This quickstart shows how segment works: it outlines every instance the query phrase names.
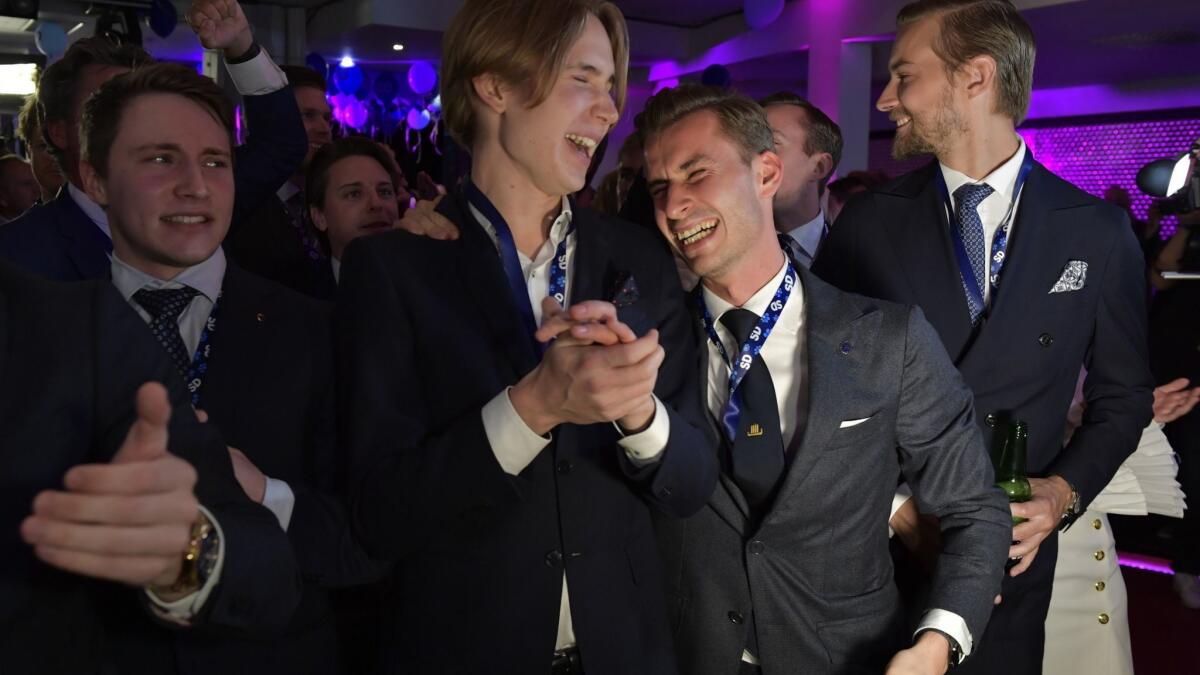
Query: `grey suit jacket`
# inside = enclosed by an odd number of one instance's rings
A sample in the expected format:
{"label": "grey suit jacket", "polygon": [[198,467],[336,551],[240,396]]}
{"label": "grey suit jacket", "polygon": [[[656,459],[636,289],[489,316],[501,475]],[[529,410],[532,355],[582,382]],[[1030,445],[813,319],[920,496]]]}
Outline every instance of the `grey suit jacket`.
{"label": "grey suit jacket", "polygon": [[[920,512],[939,516],[944,543],[928,605],[962,615],[975,639],[982,635],[1001,581],[1012,528],[1006,498],[993,484],[993,471],[973,415],[972,396],[919,309],[841,292],[800,268],[805,303],[809,398],[809,417],[775,502],[756,528],[748,518],[745,498],[726,474],[704,510],[687,520],[659,518],[656,525],[665,566],[669,610],[682,672],[692,675],[731,675],[737,672],[746,637],[746,617],[753,611],[763,673],[879,673],[894,652],[908,645],[912,626],[905,627],[888,549],[888,520],[892,497],[901,477],[912,487]],[[707,379],[707,349],[702,349],[699,366]],[[843,429],[840,422],[864,418],[868,421]],[[697,320],[698,340],[705,335]]]}

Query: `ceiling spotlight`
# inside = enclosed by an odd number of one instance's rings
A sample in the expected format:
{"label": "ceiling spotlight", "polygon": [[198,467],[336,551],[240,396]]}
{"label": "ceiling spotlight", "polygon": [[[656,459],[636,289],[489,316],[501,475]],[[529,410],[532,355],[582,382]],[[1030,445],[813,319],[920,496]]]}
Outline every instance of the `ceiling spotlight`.
{"label": "ceiling spotlight", "polygon": [[392,49],[395,51],[403,51],[405,47],[404,48],[404,44],[396,43],[392,45]]}
{"label": "ceiling spotlight", "polygon": [[344,68],[351,68],[355,66],[354,60],[348,55],[343,56],[340,62],[340,66]]}

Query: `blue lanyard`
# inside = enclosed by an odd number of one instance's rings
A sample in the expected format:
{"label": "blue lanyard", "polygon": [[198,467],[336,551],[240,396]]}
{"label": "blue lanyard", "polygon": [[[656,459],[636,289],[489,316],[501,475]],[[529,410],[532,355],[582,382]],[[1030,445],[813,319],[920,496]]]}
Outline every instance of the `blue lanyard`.
{"label": "blue lanyard", "polygon": [[[546,347],[532,338],[537,326],[528,290],[510,227],[493,204],[469,179],[465,184],[467,199],[491,224],[496,231],[502,266],[514,299],[537,353],[541,354]],[[561,305],[566,306],[566,282],[568,265],[567,242],[574,230],[575,225],[573,218],[566,233],[557,246],[554,260],[549,273],[548,297],[553,297]]]}
{"label": "blue lanyard", "polygon": [[[1017,177],[1008,209],[993,240],[989,267],[988,282],[993,290],[997,287],[1001,270],[1005,261],[1008,235],[1017,202],[1027,178],[1033,166],[1033,158],[1031,150],[1026,145],[1024,156]],[[975,278],[972,266],[959,230],[949,221],[949,228],[961,276],[967,291],[977,300],[980,307],[985,307],[983,292]],[[942,170],[939,166],[935,173],[936,181],[949,219],[955,219],[955,211]]]}
{"label": "blue lanyard", "polygon": [[203,329],[190,367],[188,371],[186,384],[191,396],[192,407],[200,410],[200,397],[211,354],[211,339],[216,330],[218,312],[220,299],[222,294],[219,294]]}
{"label": "blue lanyard", "polygon": [[715,323],[704,301],[703,292],[696,293],[697,301],[709,339],[718,350],[730,370],[728,400],[722,411],[721,420],[724,430],[731,441],[736,437],[742,410],[740,393],[738,388],[777,322],[798,278],[789,255],[785,274],[770,303],[746,341],[741,347],[737,362],[732,362],[715,329]]}

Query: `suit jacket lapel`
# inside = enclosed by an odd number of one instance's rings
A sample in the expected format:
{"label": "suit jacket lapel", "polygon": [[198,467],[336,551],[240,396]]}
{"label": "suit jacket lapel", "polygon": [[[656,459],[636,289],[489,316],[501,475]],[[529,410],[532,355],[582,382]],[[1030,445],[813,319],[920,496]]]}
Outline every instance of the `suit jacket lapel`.
{"label": "suit jacket lapel", "polygon": [[[805,479],[839,427],[843,414],[848,408],[855,373],[852,365],[854,358],[854,324],[861,316],[855,307],[839,301],[838,293],[806,270],[800,269],[805,305],[804,329],[806,338],[807,360],[806,386],[809,392],[809,410],[801,442],[788,468],[774,504],[764,520],[765,525],[787,510],[779,508]],[[850,353],[843,353],[843,343],[849,343]]]}
{"label": "suit jacket lapel", "polygon": [[969,312],[950,236],[944,207],[936,185],[934,172],[941,169],[936,160],[879,197],[886,213],[894,220],[885,227],[890,236],[890,242],[912,291],[911,302],[920,306],[939,334],[949,354],[956,360],[970,341],[972,333]]}
{"label": "suit jacket lapel", "polygon": [[[0,290],[0,382],[5,382],[4,378],[8,357],[8,348],[9,332],[12,325],[8,317],[7,308],[7,300],[2,288]],[[0,275],[4,275],[1,271]]]}
{"label": "suit jacket lapel", "polygon": [[52,204],[56,211],[58,232],[68,241],[66,248],[67,254],[82,279],[99,279],[108,278],[110,261],[106,253],[109,244],[104,234],[79,207],[71,197],[65,185]]}
{"label": "suit jacket lapel", "polygon": [[[248,281],[244,271],[229,262],[222,284],[222,291],[216,329],[212,337],[212,349],[200,401],[202,406],[220,405],[214,402],[231,402],[240,397],[229,395],[233,391],[257,391],[250,380],[262,370],[254,365],[254,359],[272,349],[272,342],[278,336],[270,329],[272,325],[269,299],[260,294]],[[226,411],[235,417],[240,411],[230,406]]]}
{"label": "suit jacket lapel", "polygon": [[497,339],[497,347],[502,350],[519,379],[535,367],[539,359],[533,349],[531,336],[527,335],[494,244],[470,212],[463,192],[459,190],[443,201],[438,210],[460,229],[459,245],[463,247],[460,275],[469,295],[475,300],[476,307]]}

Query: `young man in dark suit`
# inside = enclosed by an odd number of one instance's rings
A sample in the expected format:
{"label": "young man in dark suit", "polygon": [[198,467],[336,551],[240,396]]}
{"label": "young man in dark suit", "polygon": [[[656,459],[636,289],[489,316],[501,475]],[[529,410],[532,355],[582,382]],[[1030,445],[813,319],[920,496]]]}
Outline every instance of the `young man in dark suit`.
{"label": "young man in dark suit", "polygon": [[[147,52],[133,45],[116,46],[104,37],[90,37],[75,42],[62,58],[49,66],[39,82],[38,100],[42,113],[42,131],[48,147],[68,180],[54,200],[36,207],[0,230],[0,257],[40,276],[62,281],[106,278],[113,244],[104,210],[88,197],[80,175],[80,117],[84,102],[102,83],[116,75],[154,62]],[[197,0],[188,11],[189,21],[205,49],[223,50],[231,78],[242,94],[248,122],[261,131],[237,150],[235,220],[245,220],[278,188],[301,162],[307,147],[296,106],[285,77],[266,52],[255,43],[249,25],[237,1]]]}
{"label": "young man in dark suit", "polygon": [[[970,651],[971,636],[982,634],[999,586],[1008,539],[1008,517],[1003,494],[992,485],[990,464],[973,420],[971,396],[919,310],[840,292],[811,275],[776,233],[773,203],[786,171],[773,147],[772,128],[760,107],[744,96],[716,88],[685,86],[657,93],[638,119],[646,150],[647,181],[661,232],[702,281],[689,299],[703,348],[701,389],[722,448],[723,479],[704,510],[687,520],[658,522],[677,646],[683,672],[716,675],[769,672],[875,672],[940,673]],[[905,630],[899,598],[892,579],[887,527],[899,477],[907,479],[918,504],[941,518],[944,547],[924,616],[915,630]]]}
{"label": "young man in dark suit", "polygon": [[[1028,520],[1013,528],[1010,557],[1021,559],[1004,582],[1003,598],[965,671],[972,673],[1038,673],[1042,666],[1043,625],[1051,594],[1058,528],[1068,526],[1107,483],[1135,446],[1151,415],[1153,379],[1148,368],[1143,260],[1125,213],[1059,179],[1035,161],[1015,130],[1028,108],[1035,49],[1031,28],[1006,0],[924,0],[902,8],[891,63],[892,79],[876,105],[898,124],[893,153],[899,157],[931,152],[937,160],[847,204],[813,268],[818,275],[845,290],[921,306],[974,394],[979,426],[990,439],[990,422],[1016,419],[1028,422],[1032,501],[1012,505],[1012,515]],[[1061,430],[1081,366],[1087,366],[1084,421],[1065,448]]]}
{"label": "young man in dark suit", "polygon": [[8,673],[176,673],[175,640],[202,632],[268,635],[286,625],[300,598],[300,576],[288,541],[269,511],[248,500],[236,482],[220,437],[196,421],[185,387],[143,326],[107,283],[64,285],[43,281],[0,262],[0,494],[0,646]]}
{"label": "young man in dark suit", "polygon": [[616,6],[588,0],[468,0],[452,20],[444,40],[442,99],[449,129],[472,154],[471,177],[438,207],[461,233],[455,241],[439,241],[395,231],[358,239],[348,246],[339,288],[341,419],[352,462],[351,503],[355,525],[369,551],[396,560],[397,599],[389,635],[397,667],[424,673],[674,673],[676,668],[663,602],[661,570],[651,527],[651,508],[684,517],[699,509],[711,494],[717,475],[716,453],[701,430],[690,328],[673,262],[662,241],[631,225],[576,208],[566,196],[582,188],[593,150],[615,122],[624,99],[628,54],[625,22]]}
{"label": "young man in dark suit", "polygon": [[354,541],[340,497],[342,473],[336,455],[331,308],[228,264],[220,248],[234,204],[231,169],[232,105],[216,84],[181,65],[155,64],[110,80],[87,102],[83,118],[84,154],[81,171],[89,195],[106,209],[114,238],[112,283],[145,320],[187,384],[194,406],[205,414],[229,445],[235,474],[249,497],[272,511],[293,545],[305,583],[305,598],[282,639],[254,643],[223,638],[179,640],[180,661],[189,668],[285,669],[289,672],[325,673],[338,671],[335,633],[329,610],[328,589],[372,581],[385,567],[368,559]]}

